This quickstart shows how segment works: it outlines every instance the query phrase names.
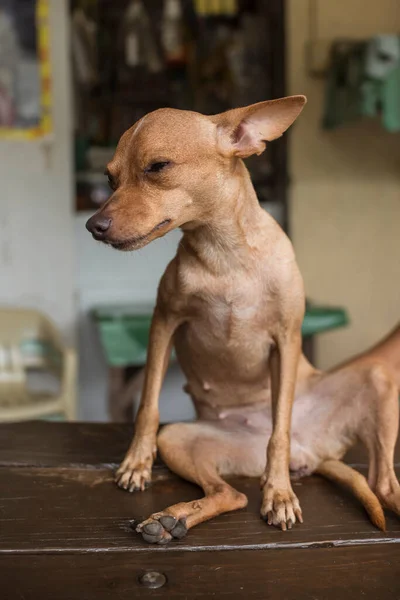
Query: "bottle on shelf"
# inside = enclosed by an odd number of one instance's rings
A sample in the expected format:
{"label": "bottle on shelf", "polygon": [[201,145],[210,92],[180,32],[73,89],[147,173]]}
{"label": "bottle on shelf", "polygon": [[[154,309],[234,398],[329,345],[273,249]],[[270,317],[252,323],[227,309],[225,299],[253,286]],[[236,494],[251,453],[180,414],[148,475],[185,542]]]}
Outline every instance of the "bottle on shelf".
{"label": "bottle on shelf", "polygon": [[182,7],[180,0],[166,0],[164,6],[164,11],[162,23],[162,44],[164,51],[166,66],[180,66],[186,64],[187,58],[187,52],[185,30]]}
{"label": "bottle on shelf", "polygon": [[157,72],[161,70],[162,66],[156,45],[151,30],[149,17],[141,0],[132,0],[127,7],[124,17],[124,58],[126,66],[133,68],[140,66],[144,66],[151,72]]}

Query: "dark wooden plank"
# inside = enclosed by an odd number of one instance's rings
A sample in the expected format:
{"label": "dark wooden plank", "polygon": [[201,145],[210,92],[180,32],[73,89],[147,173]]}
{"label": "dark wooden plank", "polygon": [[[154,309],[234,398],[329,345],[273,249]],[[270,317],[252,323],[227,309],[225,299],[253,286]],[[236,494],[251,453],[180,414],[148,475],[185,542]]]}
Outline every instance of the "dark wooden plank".
{"label": "dark wooden plank", "polygon": [[218,517],[193,529],[184,540],[171,542],[165,550],[159,546],[148,546],[131,528],[131,520],[140,521],[151,514],[177,502],[194,500],[202,495],[197,487],[182,480],[162,467],[155,468],[153,485],[145,492],[130,494],[117,488],[112,480],[112,472],[108,469],[5,467],[0,469],[0,487],[2,491],[0,502],[0,552],[67,552],[108,551],[113,548],[129,551],[175,552],[182,549],[195,550],[230,548],[261,548],[322,546],[331,545],[400,542],[400,520],[388,515],[386,535],[371,525],[362,507],[352,496],[318,477],[309,477],[293,485],[301,501],[305,522],[287,533],[267,526],[259,517],[260,495],[258,479],[236,478],[231,482],[250,499],[246,509]]}
{"label": "dark wooden plank", "polygon": [[[0,583],[3,597],[9,600],[77,600],[131,600],[135,598],[148,598],[199,599],[212,597],[219,598],[247,598],[267,600],[334,600],[341,599],[386,600],[398,600],[400,596],[400,545],[354,547],[305,550],[272,550],[228,552],[166,552],[129,554],[123,553],[110,554],[33,556],[0,556]],[[158,589],[145,589],[139,582],[140,575],[149,570],[154,570],[166,576],[166,583]]]}
{"label": "dark wooden plank", "polygon": [[[119,464],[123,457],[133,434],[133,425],[123,424],[81,423],[63,423],[35,421],[23,423],[0,424],[0,465],[25,465],[48,466],[89,465],[98,465]],[[348,452],[347,462],[367,467],[368,461],[367,453],[360,445]],[[400,468],[400,440],[398,440],[396,451],[396,463]]]}
{"label": "dark wooden plank", "polygon": [[28,465],[45,466],[94,465],[117,464],[122,460],[133,434],[133,425],[121,424],[81,423],[67,423],[35,421],[19,423],[6,423],[0,424],[0,465]]}
{"label": "dark wooden plank", "polygon": [[[249,496],[249,505],[245,510],[221,516],[192,530],[187,538],[164,547],[147,545],[131,528],[131,520],[139,520],[171,503],[200,497],[198,488],[179,479],[162,466],[156,466],[153,486],[144,493],[131,495],[116,488],[112,480],[112,470],[105,465],[119,462],[132,434],[132,427],[91,424],[28,423],[0,426],[0,586],[5,599],[25,598],[89,599],[146,597],[201,598],[212,595],[225,597],[284,598],[331,600],[340,596],[382,599],[400,598],[400,521],[391,515],[387,519],[388,533],[384,534],[373,528],[359,503],[347,493],[316,476],[294,483],[304,511],[305,523],[286,533],[267,527],[259,518],[260,493],[257,479],[232,479],[232,484]],[[157,591],[139,586],[139,575],[150,568],[166,574],[167,583]],[[366,456],[355,450],[349,457],[365,473]]]}

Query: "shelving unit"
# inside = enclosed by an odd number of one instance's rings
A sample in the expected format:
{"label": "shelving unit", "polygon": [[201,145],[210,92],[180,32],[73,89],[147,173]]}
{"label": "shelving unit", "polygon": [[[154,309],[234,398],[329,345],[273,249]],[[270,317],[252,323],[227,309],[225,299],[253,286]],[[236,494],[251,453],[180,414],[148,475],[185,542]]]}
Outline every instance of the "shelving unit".
{"label": "shelving unit", "polygon": [[[237,13],[229,16],[218,14],[204,16],[196,12],[199,3],[188,0],[180,0],[187,43],[187,59],[184,65],[169,65],[162,45],[164,20],[165,0],[147,0],[143,2],[150,26],[149,31],[160,60],[161,69],[151,73],[144,64],[128,67],[125,60],[124,32],[127,25],[127,9],[131,4],[130,0],[97,0],[97,2],[73,2],[71,8],[91,6],[91,18],[96,22],[97,36],[96,48],[98,71],[97,82],[89,89],[77,90],[78,96],[90,117],[84,119],[76,139],[77,155],[81,158],[77,162],[77,210],[93,210],[110,195],[105,181],[101,177],[101,169],[95,171],[82,161],[83,151],[92,145],[114,147],[123,132],[147,112],[166,106],[192,110],[212,114],[238,106],[283,96],[285,92],[284,30],[284,0],[242,0],[237,3]],[[268,145],[265,154],[247,161],[259,199],[277,217],[284,229],[288,231],[287,200],[287,145],[285,137]]]}

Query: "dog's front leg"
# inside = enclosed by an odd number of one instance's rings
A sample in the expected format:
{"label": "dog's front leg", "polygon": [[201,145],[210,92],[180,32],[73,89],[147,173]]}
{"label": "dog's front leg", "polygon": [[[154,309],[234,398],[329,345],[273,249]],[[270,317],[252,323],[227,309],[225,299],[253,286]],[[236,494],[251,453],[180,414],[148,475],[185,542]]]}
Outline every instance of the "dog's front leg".
{"label": "dog's front leg", "polygon": [[271,391],[273,418],[273,431],[267,449],[267,466],[261,481],[263,496],[261,515],[270,524],[280,526],[283,530],[290,529],[297,519],[302,523],[302,515],[299,502],[291,487],[289,473],[291,416],[298,362],[301,350],[301,335],[296,332],[285,332],[277,341],[277,346],[273,351],[270,358]]}
{"label": "dog's front leg", "polygon": [[116,482],[120,487],[130,491],[144,490],[150,481],[152,465],[157,452],[156,440],[159,423],[159,417],[158,402],[163,378],[167,368],[172,345],[172,337],[177,325],[175,320],[164,315],[156,308],[153,317],[150,333],[148,354],[145,371],[145,378],[140,405],[135,423],[135,434],[123,462],[116,474]]}

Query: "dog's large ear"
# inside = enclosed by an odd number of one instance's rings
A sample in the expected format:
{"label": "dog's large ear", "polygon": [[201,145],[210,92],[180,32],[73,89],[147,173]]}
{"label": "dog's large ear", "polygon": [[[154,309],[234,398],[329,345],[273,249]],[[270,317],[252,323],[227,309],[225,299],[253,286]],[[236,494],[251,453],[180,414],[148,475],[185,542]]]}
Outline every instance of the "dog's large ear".
{"label": "dog's large ear", "polygon": [[306,102],[306,97],[302,95],[296,95],[275,100],[262,102],[242,108],[235,109],[213,116],[212,120],[216,123],[218,132],[218,145],[223,155],[246,158],[254,154],[260,154],[264,151],[266,146],[265,142],[279,138],[290,126],[301,112]]}

